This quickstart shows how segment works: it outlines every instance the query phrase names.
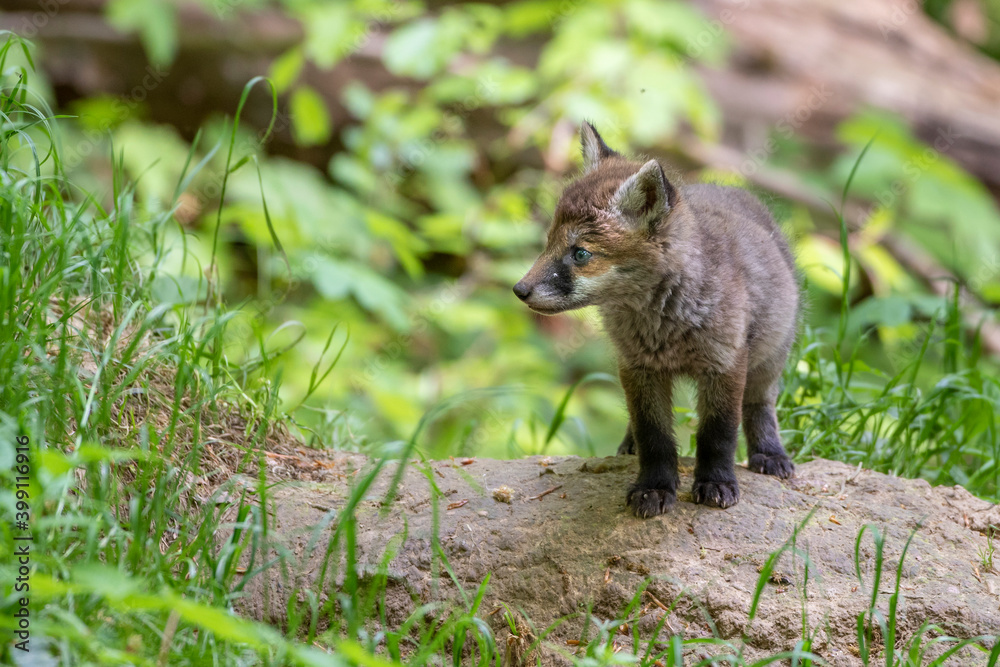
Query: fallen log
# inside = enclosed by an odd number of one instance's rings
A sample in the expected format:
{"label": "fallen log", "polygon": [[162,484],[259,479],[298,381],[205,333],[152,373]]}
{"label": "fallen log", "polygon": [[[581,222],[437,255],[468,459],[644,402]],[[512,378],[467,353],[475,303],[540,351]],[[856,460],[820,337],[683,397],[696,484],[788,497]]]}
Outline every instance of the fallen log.
{"label": "fallen log", "polygon": [[[948,154],[995,190],[1000,188],[1000,124],[995,110],[1000,102],[1000,65],[948,32],[923,13],[920,3],[910,0],[695,0],[695,4],[731,39],[734,48],[725,68],[699,67],[702,77],[730,127],[728,137],[739,137],[739,150],[748,151],[767,140],[770,129],[781,122],[819,144],[835,144],[834,127],[852,112],[868,107],[890,110],[906,118],[920,138],[931,143],[943,131],[957,137]],[[712,30],[692,37],[690,49],[697,56],[698,38],[713,39]]]}

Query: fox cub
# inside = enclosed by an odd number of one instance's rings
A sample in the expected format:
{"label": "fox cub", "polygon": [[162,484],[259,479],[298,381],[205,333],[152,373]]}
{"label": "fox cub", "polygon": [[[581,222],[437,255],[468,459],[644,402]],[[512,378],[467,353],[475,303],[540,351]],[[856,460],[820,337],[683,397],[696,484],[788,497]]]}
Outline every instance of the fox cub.
{"label": "fox cub", "polygon": [[707,185],[673,186],[656,159],[639,164],[610,149],[592,126],[585,122],[581,129],[585,173],[566,188],[556,208],[544,251],[513,291],[535,312],[548,315],[596,304],[618,353],[619,372],[631,418],[618,454],[638,453],[639,473],[625,500],[639,518],[662,514],[675,502],[678,483],[676,444],[672,426],[672,386],[676,377],[689,376],[697,382],[699,419],[693,494],[695,502],[727,509],[738,502],[739,490],[733,467],[741,418],[748,449],[750,470],[783,478],[792,477],[794,468],[779,439],[775,405],[781,373],[796,332],[799,295],[793,258],[784,238],[766,208],[752,194],[736,188]]}

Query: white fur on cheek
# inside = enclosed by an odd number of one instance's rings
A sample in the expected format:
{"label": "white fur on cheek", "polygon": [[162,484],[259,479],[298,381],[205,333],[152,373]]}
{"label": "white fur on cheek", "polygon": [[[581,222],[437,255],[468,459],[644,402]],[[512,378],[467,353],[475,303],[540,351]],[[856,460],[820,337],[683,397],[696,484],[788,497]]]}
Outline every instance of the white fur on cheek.
{"label": "white fur on cheek", "polygon": [[614,272],[613,268],[597,276],[579,276],[575,278],[574,285],[574,291],[577,296],[592,302],[599,301],[604,292],[607,285]]}

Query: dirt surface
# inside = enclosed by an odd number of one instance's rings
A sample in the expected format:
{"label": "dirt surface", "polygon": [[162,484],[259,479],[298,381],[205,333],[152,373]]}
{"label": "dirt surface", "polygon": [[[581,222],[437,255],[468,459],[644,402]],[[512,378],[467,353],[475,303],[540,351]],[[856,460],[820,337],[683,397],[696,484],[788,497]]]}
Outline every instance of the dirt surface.
{"label": "dirt surface", "polygon": [[[390,538],[408,528],[407,538],[390,564],[386,612],[389,623],[400,623],[419,603],[442,598],[461,600],[455,584],[431,557],[433,506],[429,477],[439,490],[439,539],[457,579],[467,591],[474,591],[489,573],[492,577],[481,615],[490,622],[502,646],[510,635],[497,611],[503,602],[539,629],[566,615],[581,614],[552,631],[542,664],[565,664],[553,647],[572,652],[567,640],[579,638],[587,605],[598,619],[618,618],[646,578],[652,580],[641,599],[639,629],[649,634],[669,607],[666,631],[692,637],[716,635],[738,642],[745,632],[745,656],[769,655],[792,647],[802,634],[803,557],[784,552],[764,589],[755,619],[748,625],[748,614],[762,565],[799,530],[794,545],[810,559],[806,608],[816,651],[834,665],[860,665],[856,652],[856,616],[869,606],[876,554],[871,534],[865,533],[860,550],[861,584],[855,572],[854,545],[862,525],[874,524],[885,536],[884,563],[878,606],[886,614],[901,551],[916,528],[902,570],[898,634],[905,640],[927,620],[959,638],[996,633],[1000,627],[1000,575],[983,565],[988,525],[1000,525],[1000,508],[976,498],[960,487],[932,487],[925,481],[900,479],[821,459],[799,466],[795,479],[783,481],[737,468],[742,500],[729,510],[719,510],[693,504],[689,493],[693,460],[682,460],[680,500],[670,514],[646,520],[635,519],[624,507],[625,491],[638,466],[634,456],[597,459],[535,457],[510,461],[466,459],[407,466],[395,500],[380,517],[381,502],[396,468],[385,468],[358,507],[358,561],[374,573]],[[333,512],[343,507],[351,480],[361,479],[371,462],[353,454],[332,458],[326,482],[290,482],[274,490],[276,529],[297,560],[294,582],[276,578],[250,588],[244,612],[280,624],[286,618],[285,590],[315,585]]]}

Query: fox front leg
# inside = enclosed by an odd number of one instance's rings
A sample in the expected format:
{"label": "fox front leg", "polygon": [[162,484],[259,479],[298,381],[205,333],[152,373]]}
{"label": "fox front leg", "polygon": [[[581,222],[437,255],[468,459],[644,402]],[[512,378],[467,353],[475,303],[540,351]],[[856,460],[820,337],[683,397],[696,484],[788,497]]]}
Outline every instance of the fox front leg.
{"label": "fox front leg", "polygon": [[734,470],[738,428],[740,423],[744,388],[746,381],[746,351],[737,363],[725,373],[709,373],[698,379],[698,403],[699,425],[696,435],[697,452],[693,491],[694,502],[727,509],[739,501],[739,490]]}
{"label": "fox front leg", "polygon": [[621,368],[620,375],[626,398],[630,419],[629,431],[634,441],[634,447],[639,459],[639,475],[626,495],[626,504],[637,517],[645,518],[665,513],[676,501],[676,492],[678,484],[677,449],[673,433],[671,399],[672,379],[661,371],[653,371],[641,368]]}

